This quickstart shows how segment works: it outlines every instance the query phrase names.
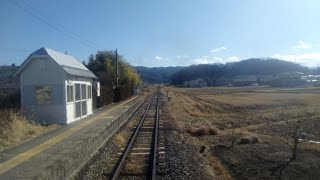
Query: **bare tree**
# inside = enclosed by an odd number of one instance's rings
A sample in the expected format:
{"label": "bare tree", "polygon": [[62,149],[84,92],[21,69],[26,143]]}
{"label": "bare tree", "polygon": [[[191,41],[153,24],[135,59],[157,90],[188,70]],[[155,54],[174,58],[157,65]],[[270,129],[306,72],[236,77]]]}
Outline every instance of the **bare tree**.
{"label": "bare tree", "polygon": [[272,173],[272,175],[275,175],[276,172],[279,171],[278,178],[281,179],[283,172],[288,165],[295,160],[296,160],[298,151],[298,146],[300,143],[307,142],[309,138],[309,137],[305,132],[306,128],[305,130],[304,127],[301,121],[297,121],[294,126],[293,132],[289,133],[286,133],[285,138],[276,133],[275,134],[278,139],[283,143],[288,146],[291,151],[291,155],[288,161],[276,167]]}

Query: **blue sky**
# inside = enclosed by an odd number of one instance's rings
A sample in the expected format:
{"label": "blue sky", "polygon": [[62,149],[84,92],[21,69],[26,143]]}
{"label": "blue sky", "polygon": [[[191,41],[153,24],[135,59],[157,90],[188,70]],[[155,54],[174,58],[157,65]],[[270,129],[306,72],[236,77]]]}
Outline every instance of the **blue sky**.
{"label": "blue sky", "polygon": [[0,65],[20,64],[30,53],[44,46],[62,52],[66,51],[81,61],[88,59],[89,55],[99,50],[108,50],[117,49],[127,60],[131,65],[156,66],[184,66],[194,64],[231,62],[254,57],[272,57],[292,61],[309,66],[316,66],[320,57],[320,1],[316,0],[209,0],[137,0],[133,1],[117,0],[111,1],[103,0],[95,1],[75,0],[71,1],[57,0],[53,1],[35,0],[1,0],[0,5]]}

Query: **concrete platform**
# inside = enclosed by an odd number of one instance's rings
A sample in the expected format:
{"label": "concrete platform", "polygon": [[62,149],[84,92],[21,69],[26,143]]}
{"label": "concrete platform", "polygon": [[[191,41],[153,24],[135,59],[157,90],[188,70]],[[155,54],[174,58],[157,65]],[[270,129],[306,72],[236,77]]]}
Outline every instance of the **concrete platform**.
{"label": "concrete platform", "polygon": [[107,107],[99,110],[92,115],[86,118],[38,137],[18,146],[4,151],[0,153],[0,179],[74,179],[87,162],[91,159],[113,134],[117,132],[120,128],[133,114],[141,105],[144,101],[144,97],[135,97],[124,102]]}

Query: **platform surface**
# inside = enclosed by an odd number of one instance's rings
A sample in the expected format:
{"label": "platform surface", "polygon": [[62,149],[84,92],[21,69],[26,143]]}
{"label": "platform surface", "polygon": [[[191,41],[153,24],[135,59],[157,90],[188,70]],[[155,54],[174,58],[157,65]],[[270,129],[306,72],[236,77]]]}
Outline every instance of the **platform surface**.
{"label": "platform surface", "polygon": [[[44,134],[15,147],[5,150],[0,153],[0,179],[38,179],[39,174],[45,174],[46,168],[51,168],[52,164],[58,164],[61,159],[65,160],[70,158],[70,161],[75,158],[83,158],[81,157],[65,157],[74,154],[77,156],[82,156],[74,152],[82,151],[77,147],[83,147],[85,143],[89,147],[99,135],[98,133],[105,129],[112,121],[114,119],[127,110],[138,101],[141,101],[141,97],[135,97],[126,101],[108,106],[95,111],[94,114],[75,122]],[[60,179],[57,177],[53,177],[49,179]],[[69,167],[60,167],[64,169]],[[60,168],[54,167],[58,170]]]}

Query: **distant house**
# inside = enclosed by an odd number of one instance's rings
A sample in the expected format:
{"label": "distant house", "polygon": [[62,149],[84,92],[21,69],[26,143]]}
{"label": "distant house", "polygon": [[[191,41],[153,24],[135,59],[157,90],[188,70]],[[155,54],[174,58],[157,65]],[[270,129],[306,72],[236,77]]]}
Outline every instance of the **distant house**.
{"label": "distant house", "polygon": [[190,87],[190,81],[185,81],[184,83],[183,81],[183,86],[186,87]]}
{"label": "distant house", "polygon": [[257,83],[260,85],[269,85],[271,82],[272,81],[275,79],[273,75],[261,75],[257,77]]}
{"label": "distant house", "polygon": [[206,87],[208,86],[207,82],[206,82],[201,78],[196,78],[198,79],[187,81],[185,81],[184,84],[185,87]]}
{"label": "distant house", "polygon": [[208,81],[208,85],[211,86],[229,86],[231,84],[230,80],[224,77],[220,77],[218,78],[209,78]]}
{"label": "distant house", "polygon": [[299,78],[299,79],[304,76],[304,73],[298,72],[284,72],[277,75],[278,78]]}
{"label": "distant house", "polygon": [[319,85],[320,79],[320,75],[303,75],[302,77],[301,75],[301,80],[305,80],[306,81],[308,85]]}
{"label": "distant house", "polygon": [[236,86],[248,86],[254,84],[256,84],[258,79],[256,76],[250,75],[237,75],[239,76],[235,76],[233,79],[233,85]]}
{"label": "distant house", "polygon": [[67,124],[92,114],[92,83],[97,77],[75,58],[69,55],[46,48],[42,48],[30,54],[28,58],[24,61],[18,70],[15,75],[20,76],[21,96],[21,105],[22,109],[26,110],[33,115],[41,123],[50,123]]}

